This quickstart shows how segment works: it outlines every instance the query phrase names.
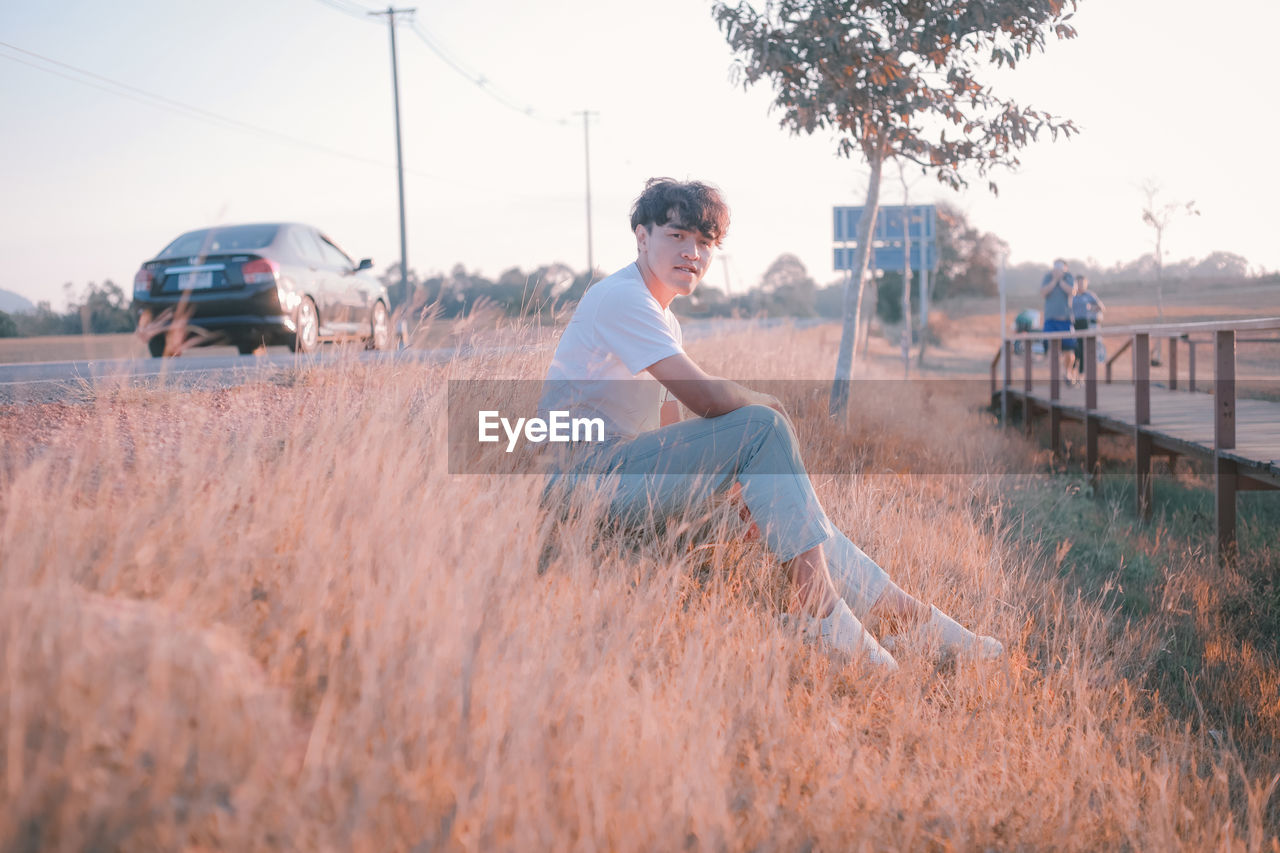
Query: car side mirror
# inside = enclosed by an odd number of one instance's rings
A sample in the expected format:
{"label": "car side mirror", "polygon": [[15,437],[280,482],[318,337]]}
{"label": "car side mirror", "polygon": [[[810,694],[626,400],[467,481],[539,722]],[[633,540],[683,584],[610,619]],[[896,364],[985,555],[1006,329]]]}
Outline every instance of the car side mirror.
{"label": "car side mirror", "polygon": [[373,265],[372,259],[368,258],[365,258],[360,260],[355,270],[357,272],[372,269]]}

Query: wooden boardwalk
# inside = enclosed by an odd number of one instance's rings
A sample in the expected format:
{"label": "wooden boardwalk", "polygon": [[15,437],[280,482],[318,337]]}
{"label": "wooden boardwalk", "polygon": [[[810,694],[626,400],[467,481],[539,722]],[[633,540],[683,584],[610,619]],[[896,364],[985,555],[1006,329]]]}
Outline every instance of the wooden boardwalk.
{"label": "wooden boardwalk", "polygon": [[[1096,483],[1098,472],[1097,436],[1104,431],[1133,437],[1136,500],[1143,517],[1150,516],[1152,496],[1151,458],[1154,453],[1195,456],[1209,460],[1214,472],[1216,544],[1220,557],[1229,557],[1235,549],[1236,503],[1238,492],[1262,489],[1280,489],[1280,403],[1236,397],[1236,332],[1280,331],[1280,317],[1238,321],[1180,324],[1054,333],[1024,333],[1007,338],[991,364],[991,382],[1007,426],[1012,405],[1022,408],[1024,427],[1031,433],[1037,415],[1048,415],[1052,451],[1060,453],[1062,420],[1083,422],[1086,433],[1086,465]],[[1210,394],[1199,390],[1195,378],[1195,347],[1189,347],[1191,389],[1179,388],[1178,343],[1208,333],[1212,348]],[[1111,377],[1111,364],[1124,351],[1132,349],[1133,379],[1118,383],[1099,381],[1095,342],[1102,336],[1129,338],[1107,365],[1106,376]],[[1076,337],[1084,339],[1086,375],[1076,386],[1059,381],[1059,350],[1061,338]],[[1169,382],[1163,385],[1151,381],[1151,338],[1168,338]],[[1030,348],[1033,341],[1050,341],[1047,362],[1036,375]],[[1014,341],[1024,341],[1022,355],[1013,354]],[[997,383],[997,364],[1003,359],[1003,383]],[[1018,366],[1021,382],[1013,381]]]}
{"label": "wooden boardwalk", "polygon": [[[1174,453],[1209,458],[1214,457],[1214,394],[1170,389],[1153,383],[1150,387],[1150,422],[1142,427],[1143,432],[1150,434],[1156,446]],[[1238,463],[1240,475],[1263,480],[1280,489],[1280,403],[1260,400],[1237,399],[1235,404],[1236,436],[1235,448],[1218,451],[1224,456]],[[1138,429],[1134,416],[1136,387],[1131,381],[1099,385],[1097,406],[1092,412],[1104,432],[1130,434]],[[1075,386],[1062,385],[1057,405],[1065,419],[1084,422],[1087,413],[1083,381]],[[1051,400],[1049,382],[1034,382],[1030,396],[1033,409],[1050,413]]]}

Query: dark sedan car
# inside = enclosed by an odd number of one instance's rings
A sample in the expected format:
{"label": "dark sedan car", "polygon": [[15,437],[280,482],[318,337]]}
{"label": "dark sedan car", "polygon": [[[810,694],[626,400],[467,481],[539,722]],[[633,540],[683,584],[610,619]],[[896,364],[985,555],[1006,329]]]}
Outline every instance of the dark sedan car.
{"label": "dark sedan car", "polygon": [[374,349],[386,349],[390,343],[389,302],[385,287],[369,273],[373,261],[364,258],[357,264],[323,233],[308,225],[290,223],[217,226],[184,233],[140,267],[134,282],[134,307],[152,355],[157,357],[203,343],[230,343],[246,354],[265,344],[285,344],[300,352],[313,352],[323,340],[361,340]]}

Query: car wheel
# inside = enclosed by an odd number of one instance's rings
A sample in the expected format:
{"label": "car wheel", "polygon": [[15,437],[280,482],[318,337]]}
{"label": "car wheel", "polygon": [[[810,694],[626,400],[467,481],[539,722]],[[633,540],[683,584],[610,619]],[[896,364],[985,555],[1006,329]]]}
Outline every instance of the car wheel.
{"label": "car wheel", "polygon": [[309,297],[303,297],[295,313],[295,337],[293,351],[307,354],[314,353],[319,345],[319,331],[318,312],[314,301]]}
{"label": "car wheel", "polygon": [[264,345],[264,342],[260,339],[247,341],[240,341],[235,344],[240,355],[253,355],[259,347]]}
{"label": "car wheel", "polygon": [[155,358],[163,357],[165,350],[166,338],[166,334],[159,334],[149,339],[147,344],[150,355]]}
{"label": "car wheel", "polygon": [[390,317],[386,305],[380,300],[375,303],[371,313],[370,324],[370,335],[367,342],[367,348],[380,351],[389,349],[391,337]]}

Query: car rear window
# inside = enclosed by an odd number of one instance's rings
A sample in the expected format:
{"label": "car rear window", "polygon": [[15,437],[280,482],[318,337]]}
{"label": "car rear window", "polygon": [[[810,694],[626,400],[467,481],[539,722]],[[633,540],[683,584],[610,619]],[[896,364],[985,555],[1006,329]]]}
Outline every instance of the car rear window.
{"label": "car rear window", "polygon": [[279,229],[278,225],[246,225],[204,229],[187,233],[180,236],[159,253],[159,257],[192,256],[261,249],[272,243]]}

